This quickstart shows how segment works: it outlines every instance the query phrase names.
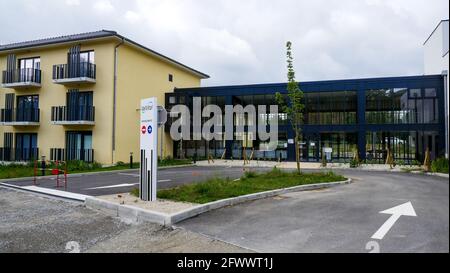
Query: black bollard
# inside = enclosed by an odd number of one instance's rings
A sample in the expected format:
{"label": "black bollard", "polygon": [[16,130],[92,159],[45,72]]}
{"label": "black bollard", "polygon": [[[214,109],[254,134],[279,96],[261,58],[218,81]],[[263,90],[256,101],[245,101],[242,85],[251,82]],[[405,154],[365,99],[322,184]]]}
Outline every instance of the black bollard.
{"label": "black bollard", "polygon": [[134,153],[130,152],[130,164],[129,162],[130,165],[129,166],[131,170],[133,167],[133,154]]}
{"label": "black bollard", "polygon": [[44,176],[45,176],[46,163],[45,158],[46,157],[42,156],[41,161],[41,175]]}

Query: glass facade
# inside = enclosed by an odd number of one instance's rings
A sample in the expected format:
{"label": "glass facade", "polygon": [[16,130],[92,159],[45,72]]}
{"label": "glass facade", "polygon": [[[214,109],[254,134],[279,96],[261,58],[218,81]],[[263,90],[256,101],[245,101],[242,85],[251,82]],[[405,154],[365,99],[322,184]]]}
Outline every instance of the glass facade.
{"label": "glass facade", "polygon": [[404,124],[427,123],[438,123],[439,119],[438,114],[438,102],[436,90],[435,88],[418,89],[398,88],[391,89],[368,90],[366,93],[366,122],[369,124]]}
{"label": "glass facade", "polygon": [[337,91],[335,92],[309,92],[304,94],[305,112],[305,124],[315,125],[338,124],[356,124],[357,120],[357,93],[354,91]]}
{"label": "glass facade", "polygon": [[432,158],[436,158],[438,156],[437,151],[438,149],[439,137],[437,132],[429,131],[409,131],[405,132],[399,131],[390,131],[388,132],[382,131],[376,132],[366,132],[366,159],[369,161],[374,161],[378,163],[384,163],[386,159],[388,150],[391,152],[395,160],[401,160],[406,163],[410,163],[415,160],[422,161],[424,158],[424,152],[428,147]]}
{"label": "glass facade", "polygon": [[[442,76],[424,76],[353,80],[299,83],[304,93],[304,119],[299,149],[303,161],[320,162],[324,148],[332,148],[331,161],[348,162],[358,152],[361,159],[381,163],[385,161],[388,149],[392,152],[395,159],[410,162],[415,160],[422,161],[426,148],[430,149],[432,159],[442,155],[445,146],[442,142],[445,129],[442,119],[443,115],[443,83]],[[208,153],[216,157],[242,159],[245,151],[248,158],[252,155],[254,159],[277,160],[295,160],[294,133],[286,113],[270,114],[257,114],[256,123],[269,125],[274,120],[278,121],[279,138],[277,143],[270,143],[257,140],[249,141],[249,133],[235,134],[233,140],[225,141],[183,141],[183,149],[186,156],[206,157]],[[166,109],[170,111],[171,105],[184,104],[192,108],[192,97],[201,96],[203,107],[209,104],[218,105],[224,113],[226,101],[236,105],[266,105],[269,112],[269,105],[276,105],[275,93],[279,92],[286,96],[286,84],[262,84],[262,85],[211,87],[179,89],[176,93],[168,93],[166,97]],[[245,115],[233,117],[234,126],[243,125],[253,125],[253,121]],[[177,142],[174,146],[174,155],[179,154],[175,150],[178,146]],[[166,132],[170,127],[170,119],[166,126]],[[210,118],[202,118],[203,123]],[[273,151],[270,147],[277,147]]]}

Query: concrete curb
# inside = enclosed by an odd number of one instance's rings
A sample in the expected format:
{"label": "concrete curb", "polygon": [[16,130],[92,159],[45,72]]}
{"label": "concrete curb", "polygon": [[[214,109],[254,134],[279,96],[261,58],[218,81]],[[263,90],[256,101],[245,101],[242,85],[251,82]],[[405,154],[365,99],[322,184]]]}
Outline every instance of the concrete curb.
{"label": "concrete curb", "polygon": [[449,178],[449,174],[439,173],[434,173],[418,171],[413,171],[410,173],[417,174],[421,174],[430,176],[434,176],[438,177],[447,178],[447,179]]}
{"label": "concrete curb", "polygon": [[344,181],[326,183],[322,183],[298,186],[251,194],[216,201],[196,206],[174,214],[168,214],[151,211],[136,207],[127,205],[122,205],[92,197],[86,197],[85,206],[92,209],[96,209],[116,217],[119,217],[127,222],[150,222],[168,226],[209,211],[246,202],[275,196],[292,192],[304,191],[322,189],[348,184],[352,182],[351,178]]}
{"label": "concrete curb", "polygon": [[39,195],[44,196],[61,199],[62,200],[66,200],[84,203],[87,196],[79,194],[70,194],[72,193],[67,194],[67,192],[63,191],[48,189],[44,188],[38,189],[39,187],[32,188],[28,187],[23,187],[9,184],[5,183],[0,183],[0,186],[3,187],[13,189],[18,191],[22,191],[30,193]]}
{"label": "concrete curb", "polygon": [[[71,173],[67,175],[68,178],[72,177],[76,177],[93,175],[102,174],[106,174],[123,173],[136,171],[139,172],[138,168],[134,169],[130,169],[116,170],[107,171],[87,172],[75,173]],[[0,179],[0,183],[5,182],[17,182],[24,181],[33,180],[34,177],[21,177],[19,178],[14,178]],[[197,166],[194,164],[185,164],[183,165],[167,166],[163,167],[159,167],[158,170],[161,170],[175,168],[179,168],[193,166]],[[39,176],[38,175],[37,180],[44,179],[53,178],[56,176],[54,175],[47,175],[45,176]]]}
{"label": "concrete curb", "polygon": [[151,211],[136,207],[127,205],[122,205],[97,198],[93,197],[88,197],[85,201],[85,206],[88,208],[95,209],[115,217],[119,217],[127,222],[150,222],[159,224],[167,226],[171,226],[170,215],[153,211]]}

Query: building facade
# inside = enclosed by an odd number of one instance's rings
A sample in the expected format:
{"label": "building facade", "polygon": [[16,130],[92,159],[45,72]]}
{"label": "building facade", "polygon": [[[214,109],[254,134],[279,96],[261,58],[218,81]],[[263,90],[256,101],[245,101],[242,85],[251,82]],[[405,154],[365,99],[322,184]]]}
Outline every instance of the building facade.
{"label": "building facade", "polygon": [[450,88],[448,79],[449,59],[449,20],[442,20],[436,27],[424,43],[424,75],[443,74],[444,85],[446,88],[444,92],[445,108],[446,140],[445,156],[448,158],[449,151],[449,141],[450,143],[449,134],[449,88]]}
{"label": "building facade", "polygon": [[[202,80],[209,76],[158,53],[112,31],[102,31],[94,32],[5,45],[0,45],[0,68],[2,72],[0,92],[0,161],[27,161],[43,157],[53,160],[74,160],[95,161],[105,164],[113,164],[119,161],[128,162],[131,154],[139,155],[139,117],[140,99],[150,97],[157,97],[159,104],[164,105],[164,94],[178,87],[199,87]],[[172,150],[170,138],[161,129],[159,133],[163,138],[164,150]]]}
{"label": "building facade", "polygon": [[[425,151],[428,147],[432,158],[443,156],[445,148],[444,103],[444,83],[442,75],[421,76],[306,82],[298,83],[305,94],[304,99],[305,107],[300,148],[302,161],[321,161],[323,148],[332,148],[332,161],[349,161],[357,151],[360,158],[381,163],[385,161],[388,149],[397,161],[411,162],[415,160],[422,161]],[[180,145],[177,141],[173,146],[174,156],[201,157],[213,156],[239,159],[244,157],[245,152],[249,158],[252,152],[255,159],[284,160],[295,161],[294,133],[284,113],[280,113],[275,117],[257,117],[257,121],[270,122],[271,118],[278,118],[278,141],[276,150],[267,150],[268,144],[257,140],[246,142],[246,137],[235,135],[235,139],[224,141],[186,140]],[[275,93],[287,94],[286,83],[270,84],[190,88],[177,88],[174,93],[166,93],[166,108],[170,110],[175,104],[186,104],[192,110],[193,97],[201,97],[202,107],[211,104],[218,105],[224,111],[225,105],[276,105]],[[240,119],[234,117],[234,126],[239,125]],[[244,119],[244,126],[251,125]],[[171,126],[169,121],[166,130]]]}

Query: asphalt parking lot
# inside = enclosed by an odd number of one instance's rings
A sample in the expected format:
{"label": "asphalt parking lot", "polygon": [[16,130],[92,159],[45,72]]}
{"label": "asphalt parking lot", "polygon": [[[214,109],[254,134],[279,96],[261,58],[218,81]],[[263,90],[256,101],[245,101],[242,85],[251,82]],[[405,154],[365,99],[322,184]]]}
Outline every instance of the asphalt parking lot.
{"label": "asphalt parking lot", "polygon": [[[20,192],[18,200],[10,196],[12,191],[5,194],[5,189],[0,190],[0,252],[18,251],[59,252],[66,241],[79,239],[84,251],[120,251],[127,252],[156,251],[209,251],[209,247],[202,250],[203,244],[211,246],[211,251],[239,251],[250,250],[258,252],[368,252],[367,245],[375,242],[382,252],[449,252],[449,179],[418,174],[348,170],[335,171],[353,179],[353,184],[323,190],[291,193],[271,198],[254,201],[209,212],[177,224],[182,230],[171,231],[156,225],[127,226],[118,220],[70,203],[37,197]],[[77,175],[69,179],[69,191],[93,196],[127,192],[138,185],[138,171],[133,170],[113,173]],[[160,189],[205,180],[215,176],[237,178],[243,174],[243,167],[201,167],[192,166],[160,170],[158,179]],[[391,216],[379,212],[411,201],[417,216],[401,216],[382,240],[374,240],[370,238]],[[154,248],[151,242],[171,238],[172,234],[176,235],[173,248],[165,249],[162,245]],[[55,180],[46,178],[39,181],[41,187],[55,188]],[[182,243],[194,244],[191,240],[183,241],[186,236],[200,241],[193,250]],[[31,180],[11,182],[17,185],[30,185]],[[134,242],[140,247],[128,248],[127,240]],[[139,236],[149,236],[147,240],[140,241]],[[268,169],[259,168],[252,170],[263,171]]]}
{"label": "asphalt parking lot", "polygon": [[[118,172],[110,172],[91,174],[74,174],[68,178],[67,191],[80,194],[95,196],[114,194],[128,192],[132,189],[139,187],[139,170],[126,170]],[[190,166],[186,167],[182,167],[163,169],[158,171],[158,189],[170,188],[185,184],[204,181],[213,177],[228,177],[232,179],[240,178],[244,172],[243,167],[205,167]],[[37,181],[39,187],[53,189],[64,190],[64,187],[56,188],[56,182],[55,177],[40,177]],[[5,183],[20,186],[30,186],[34,184],[32,179],[4,181]],[[252,168],[252,170],[257,171],[269,170],[266,168]]]}
{"label": "asphalt parking lot", "polygon": [[0,186],[0,253],[23,252],[55,253],[75,251],[86,252],[217,252],[248,252],[248,250],[223,242],[212,239],[199,234],[181,229],[172,229],[149,223],[134,225],[125,224],[116,218],[110,217],[93,210],[88,209],[79,203],[57,200],[28,193],[8,189]]}
{"label": "asphalt parking lot", "polygon": [[[379,245],[381,252],[449,252],[449,179],[421,175],[398,173],[354,171],[338,171],[343,174],[354,179],[354,183],[324,190],[292,193],[246,203],[209,212],[182,222],[178,226],[260,252],[370,252],[366,248],[367,243],[374,241]],[[418,217],[401,216],[382,240],[374,240],[370,237],[387,221],[390,215],[378,212],[406,203],[411,202]]]}

